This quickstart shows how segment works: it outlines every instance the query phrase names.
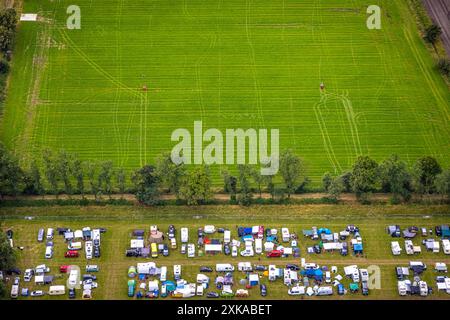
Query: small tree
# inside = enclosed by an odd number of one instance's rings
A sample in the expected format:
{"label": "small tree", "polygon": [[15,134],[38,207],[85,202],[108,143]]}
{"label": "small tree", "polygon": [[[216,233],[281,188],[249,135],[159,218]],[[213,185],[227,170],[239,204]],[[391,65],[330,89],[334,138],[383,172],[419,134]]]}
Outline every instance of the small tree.
{"label": "small tree", "polygon": [[132,179],[135,185],[135,195],[138,201],[143,204],[148,205],[155,205],[159,203],[159,186],[160,180],[157,174],[154,166],[150,165],[146,165],[140,169],[135,172]]}
{"label": "small tree", "polygon": [[435,177],[443,171],[435,158],[428,156],[417,159],[413,167],[413,174],[415,190],[421,194],[429,194],[433,192]]}
{"label": "small tree", "polygon": [[352,188],[358,200],[363,202],[367,201],[367,198],[370,193],[376,190],[379,179],[378,165],[376,161],[367,156],[359,156],[353,166],[352,175]]}
{"label": "small tree", "polygon": [[252,168],[248,165],[238,165],[239,177],[240,192],[239,193],[238,200],[239,204],[243,205],[244,206],[249,206],[251,203],[253,196],[250,185],[250,177],[252,173]]}
{"label": "small tree", "polygon": [[97,175],[97,171],[98,167],[96,162],[90,161],[86,161],[84,163],[86,175],[88,179],[90,188],[90,193],[93,194],[96,200],[99,194],[100,188],[98,185],[98,180],[96,179]]}
{"label": "small tree", "polygon": [[212,184],[208,167],[204,166],[199,166],[201,167],[197,167],[186,175],[183,181],[182,187],[180,189],[180,194],[186,201],[188,205],[195,205],[207,203],[212,197],[211,184]]}
{"label": "small tree", "polygon": [[329,172],[326,172],[322,178],[322,182],[323,188],[327,193],[328,191],[328,190],[333,180],[333,178]]}
{"label": "small tree", "polygon": [[433,47],[434,47],[436,43],[442,32],[441,28],[438,26],[434,24],[431,25],[425,29],[425,33],[424,38],[427,42],[433,45]]}
{"label": "small tree", "polygon": [[289,198],[292,193],[294,193],[297,188],[302,182],[305,179],[304,174],[304,167],[303,163],[299,157],[292,152],[292,150],[286,150],[281,154],[280,161],[280,172],[285,184],[287,193]]}
{"label": "small tree", "polygon": [[407,164],[399,159],[397,155],[391,155],[390,157],[382,162],[380,166],[380,174],[382,186],[385,191],[392,193],[392,201],[396,203],[399,199],[400,195],[406,201],[410,200],[411,192],[410,188],[411,184],[411,178],[407,168]]}
{"label": "small tree", "polygon": [[447,58],[441,58],[438,60],[437,67],[441,74],[448,77],[449,75],[450,77],[450,60]]}
{"label": "small tree", "polygon": [[447,197],[448,200],[450,200],[450,169],[448,169],[436,176],[435,183],[435,188],[438,194],[439,194],[443,197]]}
{"label": "small tree", "polygon": [[342,181],[344,188],[344,192],[350,193],[351,191],[352,193],[352,173],[350,172],[344,172],[340,177]]}
{"label": "small tree", "polygon": [[38,166],[36,162],[37,161],[32,161],[30,168],[30,172],[29,176],[30,176],[33,189],[35,194],[39,195],[43,195],[45,192],[44,185],[43,187],[42,181],[41,174]]}

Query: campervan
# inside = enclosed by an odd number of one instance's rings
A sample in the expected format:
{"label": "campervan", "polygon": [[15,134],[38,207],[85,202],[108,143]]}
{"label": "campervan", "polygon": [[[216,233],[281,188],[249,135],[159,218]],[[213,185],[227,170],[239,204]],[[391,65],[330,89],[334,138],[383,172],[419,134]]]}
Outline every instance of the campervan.
{"label": "campervan", "polygon": [[216,264],[216,272],[230,272],[234,271],[234,266],[233,266],[230,264]]}
{"label": "campervan", "polygon": [[282,237],[282,241],[285,242],[289,242],[290,238],[290,234],[288,228],[283,228],[281,229]]}
{"label": "campervan", "polygon": [[181,242],[183,243],[187,243],[189,239],[188,232],[188,228],[184,227],[182,228],[181,229]]}
{"label": "campervan", "polygon": [[194,258],[195,256],[195,245],[193,244],[188,244],[187,249],[187,254],[188,258]]}
{"label": "campervan", "polygon": [[180,280],[181,278],[181,265],[174,265],[173,268],[174,272],[174,276],[175,280]]}
{"label": "campervan", "polygon": [[56,285],[54,286],[50,286],[49,289],[48,294],[51,295],[64,295],[65,293],[65,286],[63,285]]}
{"label": "campervan", "polygon": [[51,246],[47,246],[46,249],[45,254],[45,258],[47,259],[51,259],[53,255],[53,247]]}
{"label": "campervan", "polygon": [[54,236],[54,229],[52,228],[48,228],[47,230],[47,234],[46,236],[47,240],[52,240]]}
{"label": "campervan", "polygon": [[263,248],[262,239],[257,238],[256,240],[255,238],[255,250],[256,254],[262,254]]}
{"label": "campervan", "polygon": [[224,233],[224,243],[226,244],[231,242],[231,231],[229,230],[225,230]]}
{"label": "campervan", "polygon": [[166,266],[162,266],[160,270],[160,281],[163,282],[167,280],[167,268]]}

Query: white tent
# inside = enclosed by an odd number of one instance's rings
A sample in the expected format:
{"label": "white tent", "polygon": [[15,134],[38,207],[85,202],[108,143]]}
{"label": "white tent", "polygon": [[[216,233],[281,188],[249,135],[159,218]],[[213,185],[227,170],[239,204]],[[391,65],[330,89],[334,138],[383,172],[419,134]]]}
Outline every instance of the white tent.
{"label": "white tent", "polygon": [[137,273],[140,274],[150,274],[150,270],[156,268],[156,264],[153,262],[149,262],[145,263],[138,263],[137,266]]}
{"label": "white tent", "polygon": [[144,248],[144,240],[138,239],[131,239],[130,243],[130,247],[133,248]]}

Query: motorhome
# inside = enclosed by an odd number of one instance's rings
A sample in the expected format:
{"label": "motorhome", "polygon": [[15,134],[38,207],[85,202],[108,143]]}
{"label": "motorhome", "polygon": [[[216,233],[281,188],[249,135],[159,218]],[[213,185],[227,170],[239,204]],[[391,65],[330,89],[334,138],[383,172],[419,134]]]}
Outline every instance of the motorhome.
{"label": "motorhome", "polygon": [[184,227],[180,229],[181,233],[181,242],[183,243],[187,243],[189,239],[188,232],[188,228]]}
{"label": "motorhome", "polygon": [[46,249],[45,254],[45,258],[47,259],[51,259],[53,256],[53,247],[51,246],[47,246]]}
{"label": "motorhome", "polygon": [[52,240],[54,236],[54,229],[52,228],[48,228],[47,230],[47,234],[46,236],[47,240]]}
{"label": "motorhome", "polygon": [[227,244],[231,242],[231,231],[229,230],[225,230],[224,233],[224,243]]}
{"label": "motorhome", "polygon": [[71,269],[70,272],[69,276],[68,285],[73,288],[75,288],[79,283],[80,276],[79,271],[78,269],[74,268],[75,269]]}
{"label": "motorhome", "polygon": [[49,289],[48,294],[51,295],[55,296],[56,295],[64,295],[65,293],[65,286],[63,285],[56,285],[54,286],[50,286]]}
{"label": "motorhome", "polygon": [[263,246],[262,239],[257,238],[256,240],[255,238],[255,250],[256,254],[262,254],[263,250]]}
{"label": "motorhome", "polygon": [[216,264],[216,272],[230,272],[234,271],[234,266],[230,264]]}
{"label": "motorhome", "polygon": [[290,236],[289,229],[287,228],[283,228],[281,229],[282,237],[282,241],[285,242],[289,242],[290,240]]}
{"label": "motorhome", "polygon": [[175,280],[180,280],[181,278],[181,271],[182,273],[181,265],[175,265],[173,266],[174,276]]}
{"label": "motorhome", "polygon": [[400,242],[394,241],[392,242],[391,243],[391,248],[392,254],[396,256],[396,255],[400,255],[401,254],[401,250],[402,250],[399,243]]}
{"label": "motorhome", "polygon": [[160,281],[163,282],[167,280],[167,268],[166,266],[162,266],[160,269]]}

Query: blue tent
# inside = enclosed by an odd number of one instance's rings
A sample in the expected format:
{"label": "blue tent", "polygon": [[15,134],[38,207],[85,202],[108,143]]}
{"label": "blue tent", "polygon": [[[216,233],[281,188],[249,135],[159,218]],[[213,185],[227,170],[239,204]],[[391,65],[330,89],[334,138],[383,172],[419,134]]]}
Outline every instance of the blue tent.
{"label": "blue tent", "polygon": [[326,228],[320,228],[318,231],[318,233],[319,235],[323,233],[327,234],[331,234],[331,230],[330,230]]}
{"label": "blue tent", "polygon": [[252,233],[252,228],[244,228],[244,234],[247,235],[251,235]]}
{"label": "blue tent", "polygon": [[363,251],[363,245],[361,244],[355,244],[353,247],[354,253],[362,253]]}

